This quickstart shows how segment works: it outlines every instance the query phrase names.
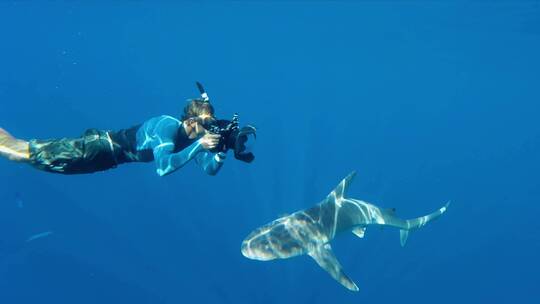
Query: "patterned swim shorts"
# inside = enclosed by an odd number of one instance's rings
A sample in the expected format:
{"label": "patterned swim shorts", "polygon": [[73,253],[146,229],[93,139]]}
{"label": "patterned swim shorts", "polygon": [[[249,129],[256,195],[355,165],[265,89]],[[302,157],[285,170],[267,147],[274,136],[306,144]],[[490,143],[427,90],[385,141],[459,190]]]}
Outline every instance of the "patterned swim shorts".
{"label": "patterned swim shorts", "polygon": [[66,138],[46,140],[38,140],[34,139],[29,141],[30,151],[30,163],[38,169],[50,172],[64,174],[81,174],[102,171],[118,166],[117,155],[122,152],[122,147],[115,143],[112,139],[109,131],[105,131],[96,129],[87,129],[81,137],[75,138]]}

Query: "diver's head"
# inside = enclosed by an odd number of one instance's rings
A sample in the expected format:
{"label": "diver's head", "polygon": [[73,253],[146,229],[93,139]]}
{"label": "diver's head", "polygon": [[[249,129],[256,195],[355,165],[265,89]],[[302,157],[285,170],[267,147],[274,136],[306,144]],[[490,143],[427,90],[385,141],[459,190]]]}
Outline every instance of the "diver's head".
{"label": "diver's head", "polygon": [[186,133],[190,139],[196,138],[201,136],[205,134],[209,126],[215,122],[214,109],[212,105],[208,102],[201,99],[191,99],[184,109],[183,114],[181,118]]}

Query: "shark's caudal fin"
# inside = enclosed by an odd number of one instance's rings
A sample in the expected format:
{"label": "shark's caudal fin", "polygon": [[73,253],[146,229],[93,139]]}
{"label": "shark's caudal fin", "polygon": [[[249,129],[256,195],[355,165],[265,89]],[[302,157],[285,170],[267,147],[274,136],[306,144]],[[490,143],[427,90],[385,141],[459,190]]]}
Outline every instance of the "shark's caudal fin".
{"label": "shark's caudal fin", "polygon": [[420,217],[408,220],[405,221],[407,228],[400,230],[400,242],[401,246],[405,246],[408,236],[410,231],[422,227],[431,221],[437,218],[445,212],[449,206],[450,202],[447,203],[447,204],[436,211],[432,213],[425,216]]}
{"label": "shark's caudal fin", "polygon": [[338,202],[343,199],[347,192],[348,188],[356,174],[356,173],[357,172],[353,171],[339,183],[336,187],[327,197],[330,201]]}
{"label": "shark's caudal fin", "polygon": [[329,244],[325,244],[316,248],[312,251],[308,253],[317,263],[320,267],[324,269],[336,280],[341,284],[348,289],[352,291],[357,291],[359,290],[355,283],[344,273],[340,264],[334,255],[330,245]]}

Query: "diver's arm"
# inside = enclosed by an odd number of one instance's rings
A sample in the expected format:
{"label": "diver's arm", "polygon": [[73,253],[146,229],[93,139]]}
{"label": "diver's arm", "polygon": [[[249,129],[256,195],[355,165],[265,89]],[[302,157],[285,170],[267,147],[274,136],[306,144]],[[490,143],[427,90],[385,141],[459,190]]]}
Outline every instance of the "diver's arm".
{"label": "diver's arm", "polygon": [[156,171],[158,175],[163,176],[173,172],[181,167],[194,158],[197,153],[204,150],[199,139],[181,151],[174,153],[175,146],[174,142],[177,134],[182,125],[180,121],[170,116],[163,115],[161,116],[152,118],[145,122],[137,133],[137,146],[138,150],[148,149],[152,149],[155,163],[156,163]]}
{"label": "diver's arm", "polygon": [[173,153],[174,148],[174,144],[172,141],[163,143],[157,146],[153,149],[154,157],[157,167],[156,171],[158,175],[163,176],[171,173],[177,170],[182,167],[196,156],[200,152],[204,150],[203,146],[201,144],[199,139],[189,146],[180,151],[176,153]]}
{"label": "diver's arm", "polygon": [[226,153],[222,152],[216,153],[207,152],[203,152],[196,155],[196,162],[200,165],[207,174],[212,175],[216,175],[223,165],[224,161],[226,157]]}

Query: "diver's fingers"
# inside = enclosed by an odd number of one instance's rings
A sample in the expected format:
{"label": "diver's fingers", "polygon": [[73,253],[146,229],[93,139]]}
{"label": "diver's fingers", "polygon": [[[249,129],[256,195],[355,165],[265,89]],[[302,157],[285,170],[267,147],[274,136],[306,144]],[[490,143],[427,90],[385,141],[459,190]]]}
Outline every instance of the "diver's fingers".
{"label": "diver's fingers", "polygon": [[208,133],[204,135],[204,140],[209,140],[207,141],[215,140],[219,140],[221,137],[222,136],[218,134]]}

